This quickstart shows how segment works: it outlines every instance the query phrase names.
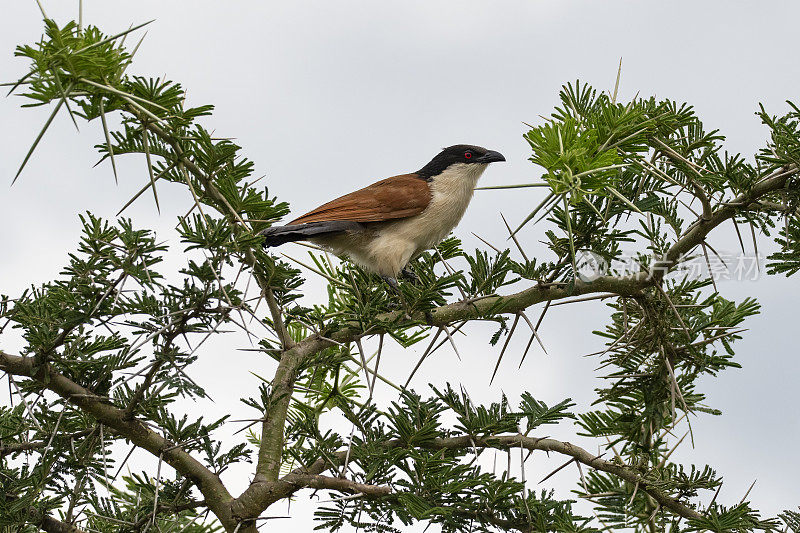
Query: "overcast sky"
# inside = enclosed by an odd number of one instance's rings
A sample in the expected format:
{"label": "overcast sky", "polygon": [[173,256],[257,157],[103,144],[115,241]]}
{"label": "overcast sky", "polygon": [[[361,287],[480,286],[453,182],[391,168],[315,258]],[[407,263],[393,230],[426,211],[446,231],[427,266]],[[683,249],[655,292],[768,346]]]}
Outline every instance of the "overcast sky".
{"label": "overcast sky", "polygon": [[[786,99],[800,100],[796,34],[800,11],[798,2],[591,1],[401,2],[248,2],[84,0],[84,20],[110,34],[154,18],[131,71],[148,76],[164,75],[187,86],[191,105],[215,103],[215,116],[206,122],[218,135],[235,137],[271,190],[299,213],[377,179],[418,169],[444,145],[474,143],[504,152],[509,162],[491,166],[481,184],[525,183],[541,173],[529,163],[522,122],[538,123],[553,110],[560,85],[578,78],[606,91],[612,87],[622,57],[621,99],[652,95],[692,103],[708,129],[720,128],[729,151],[750,155],[764,144],[766,131],[754,114],[760,101],[773,113],[784,113]],[[722,417],[705,416],[693,422],[695,449],[685,444],[676,455],[685,463],[710,464],[726,476],[720,502],[736,504],[754,479],[759,479],[749,498],[768,515],[800,505],[800,464],[787,456],[800,437],[796,410],[799,363],[796,344],[798,279],[763,278],[755,282],[726,282],[719,287],[726,298],[759,297],[763,313],[745,323],[751,329],[737,346],[737,359],[744,367],[703,383],[711,405],[725,411]],[[79,135],[65,114],[56,119],[16,186],[8,185],[50,110],[20,110],[20,97],[0,101],[0,271],[1,293],[14,295],[27,286],[54,278],[80,233],[77,214],[87,210],[110,219],[148,177],[141,160],[122,161],[118,187],[107,164],[92,168],[98,157],[92,146],[103,139],[99,124],[82,124]],[[461,345],[462,362],[449,350],[439,350],[416,385],[462,381],[477,401],[496,400],[501,389],[516,398],[525,389],[549,403],[571,396],[585,410],[594,397],[597,360],[581,356],[603,346],[590,331],[602,328],[607,316],[601,304],[588,303],[556,308],[545,319],[542,336],[550,355],[533,352],[520,372],[510,361],[490,388],[487,382],[498,351],[486,349],[489,330],[474,328],[472,341]],[[239,391],[256,385],[249,371],[269,373],[270,363],[224,344],[203,354],[192,376],[207,388],[217,403],[202,408],[213,414],[245,414],[237,402]],[[500,210],[517,222],[540,200],[536,192],[481,191],[456,232],[467,248],[484,247],[471,231],[499,244],[505,243]],[[34,42],[42,33],[41,16],[34,0],[6,2],[0,22],[0,78],[8,82],[26,71],[26,62],[12,57],[15,45]],[[191,202],[181,189],[160,188],[162,213],[145,196],[126,212],[139,227],[156,227],[161,238],[177,244],[172,227]],[[77,2],[41,0],[48,15],[62,23],[77,16]],[[404,381],[417,356],[399,353],[381,367],[388,375]],[[277,532],[308,524],[308,505],[300,501],[291,508],[295,520],[270,522]],[[575,486],[575,476],[564,472],[552,480],[562,495]],[[530,247],[542,237],[543,228],[534,225],[521,234]],[[247,469],[228,480],[236,493],[247,485]],[[736,252],[735,239],[723,232],[717,248]],[[11,350],[20,346],[14,338],[0,339],[0,348]],[[558,436],[575,440],[572,428],[558,428]],[[512,343],[512,361],[527,339]],[[546,473],[544,458],[529,468]],[[167,265],[179,265],[179,253]]]}

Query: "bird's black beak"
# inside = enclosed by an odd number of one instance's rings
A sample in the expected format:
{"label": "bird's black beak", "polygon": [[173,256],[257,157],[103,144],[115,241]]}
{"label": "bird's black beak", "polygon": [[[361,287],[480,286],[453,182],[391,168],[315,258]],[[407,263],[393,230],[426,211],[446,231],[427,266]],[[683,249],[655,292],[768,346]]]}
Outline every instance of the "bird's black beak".
{"label": "bird's black beak", "polygon": [[500,153],[496,151],[489,150],[483,155],[476,159],[476,162],[483,163],[499,162],[506,161],[505,157]]}

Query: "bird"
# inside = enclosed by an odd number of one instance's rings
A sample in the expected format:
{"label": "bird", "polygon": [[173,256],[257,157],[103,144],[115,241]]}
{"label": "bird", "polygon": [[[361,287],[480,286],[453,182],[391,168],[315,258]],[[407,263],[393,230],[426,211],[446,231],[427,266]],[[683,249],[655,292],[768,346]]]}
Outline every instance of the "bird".
{"label": "bird", "polygon": [[431,161],[415,172],[389,177],[328,202],[282,226],[272,226],[260,232],[265,238],[263,246],[274,247],[290,242],[308,241],[321,247],[378,275],[396,292],[400,292],[397,278],[402,275],[414,279],[414,274],[407,270],[407,264],[417,255],[441,242],[460,222],[472,198],[476,184],[490,163],[506,161],[505,157],[499,152],[473,145],[457,144],[443,149]]}

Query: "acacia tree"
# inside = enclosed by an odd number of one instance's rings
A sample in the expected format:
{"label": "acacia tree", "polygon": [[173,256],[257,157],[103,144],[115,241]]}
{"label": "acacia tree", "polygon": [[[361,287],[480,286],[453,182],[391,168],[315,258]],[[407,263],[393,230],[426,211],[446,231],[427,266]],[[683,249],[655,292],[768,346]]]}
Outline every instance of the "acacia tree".
{"label": "acacia tree", "polygon": [[[721,134],[706,131],[690,106],[648,97],[624,102],[580,84],[564,86],[552,117],[524,134],[541,178],[526,187],[543,187],[548,196],[521,223],[543,220],[549,257],[529,259],[523,239],[513,241],[517,249],[467,252],[452,238],[412,262],[419,281],[402,285],[403,308],[377,277],[313,251],[304,271],[328,280],[327,301],[308,303],[300,270],[262,249],[259,232],[287,214],[289,208],[251,180],[252,164],[231,140],[214,138],[202,125],[213,106],[186,107],[184,90],[177,82],[126,75],[136,49],[127,52],[123,40],[139,27],[108,37],[96,28],[45,20],[45,35],[35,45],[18,47],[17,55],[30,61],[30,70],[11,87],[35,105],[53,104],[52,114],[21,164],[21,172],[56,113],[98,124],[99,152],[116,174],[115,158],[138,153],[145,164],[143,193],[157,198],[158,181],[182,185],[193,208],[176,225],[187,257],[179,272],[158,271],[168,247],[124,217],[112,222],[82,215],[83,236],[57,279],[2,299],[0,333],[14,328],[26,344],[18,354],[0,350],[0,363],[17,402],[0,407],[0,525],[10,531],[256,530],[266,509],[307,487],[331,492],[331,498],[315,511],[321,529],[336,530],[348,524],[366,530],[393,531],[402,524],[437,523],[443,531],[596,531],[602,529],[697,531],[800,530],[800,514],[790,511],[765,519],[746,501],[726,504],[716,498],[722,479],[710,466],[683,466],[670,460],[678,428],[714,412],[696,381],[736,365],[733,348],[743,321],[758,311],[756,300],[728,301],[705,279],[680,275],[682,262],[715,253],[708,236],[725,222],[774,238],[781,250],[771,258],[770,271],[790,275],[800,270],[799,217],[800,110],[793,105],[782,117],[757,112],[771,133],[768,144],[750,161],[723,152]],[[504,396],[491,405],[476,405],[464,389],[441,380],[420,392],[379,371],[383,347],[424,347],[421,361],[477,320],[493,322],[498,330],[487,342],[498,345],[498,366],[514,334],[531,335],[526,353],[551,302],[581,300],[604,297],[610,309],[603,350],[595,354],[608,379],[591,411],[575,412],[569,398],[549,407],[526,392],[514,406]],[[180,400],[207,396],[188,373],[208,337],[226,335],[221,326],[254,339],[262,356],[273,360],[274,373],[242,399],[255,413],[245,432],[220,440],[221,429],[241,422],[175,415]],[[579,470],[575,494],[591,503],[591,516],[578,516],[571,501],[525,489],[524,469],[486,468],[478,458],[487,450],[558,454]],[[579,259],[589,253],[609,265],[623,258],[623,245],[638,250],[633,271],[579,277]],[[546,436],[546,425],[569,419],[606,452],[598,454]],[[240,495],[230,493],[228,467],[251,461],[251,483]],[[118,475],[135,450],[152,455],[156,469]],[[398,388],[399,400],[378,404],[372,393],[377,386]],[[333,420],[344,420],[350,431],[331,431]],[[109,114],[115,114],[120,127],[110,127]]]}

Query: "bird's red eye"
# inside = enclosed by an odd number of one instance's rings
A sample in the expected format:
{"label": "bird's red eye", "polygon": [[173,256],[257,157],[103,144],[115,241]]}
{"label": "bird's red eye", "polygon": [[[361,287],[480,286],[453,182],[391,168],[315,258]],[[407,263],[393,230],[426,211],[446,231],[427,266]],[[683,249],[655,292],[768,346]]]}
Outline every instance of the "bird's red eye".
{"label": "bird's red eye", "polygon": [[468,151],[464,153],[465,160],[466,159],[471,159],[472,157],[472,153],[469,151]]}

